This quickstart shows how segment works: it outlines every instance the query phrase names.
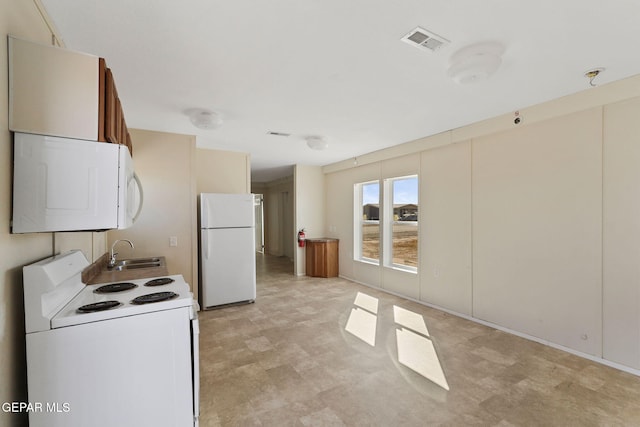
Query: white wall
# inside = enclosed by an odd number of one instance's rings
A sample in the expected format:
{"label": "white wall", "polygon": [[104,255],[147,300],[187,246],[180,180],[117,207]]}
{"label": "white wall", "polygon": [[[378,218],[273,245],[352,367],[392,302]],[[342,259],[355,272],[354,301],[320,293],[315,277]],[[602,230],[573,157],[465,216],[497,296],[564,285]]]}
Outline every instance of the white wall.
{"label": "white wall", "polygon": [[[295,196],[294,221],[294,225],[293,232],[295,233],[304,228],[306,237],[311,238],[316,238],[325,237],[325,202],[324,177],[321,167],[314,166],[296,165],[294,168],[294,192]],[[305,275],[305,249],[295,246],[294,257],[294,273],[297,275]]]}
{"label": "white wall", "polygon": [[[342,276],[432,305],[591,357],[640,374],[640,339],[640,185],[640,75],[521,111],[522,124],[515,126],[511,114],[359,157],[357,166],[345,161],[324,168],[327,193],[333,202],[326,207],[328,226],[341,241],[340,271]],[[418,290],[408,274],[353,260],[353,184],[407,173],[417,164],[420,178]]]}

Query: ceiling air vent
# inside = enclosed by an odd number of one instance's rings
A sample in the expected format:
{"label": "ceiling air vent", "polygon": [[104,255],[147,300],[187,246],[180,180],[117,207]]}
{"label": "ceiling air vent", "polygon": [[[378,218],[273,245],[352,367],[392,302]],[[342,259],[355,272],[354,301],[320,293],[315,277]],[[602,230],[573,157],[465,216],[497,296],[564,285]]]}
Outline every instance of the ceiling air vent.
{"label": "ceiling air vent", "polygon": [[283,132],[270,131],[266,133],[269,135],[276,136],[289,137],[291,134]]}
{"label": "ceiling air vent", "polygon": [[424,50],[435,51],[444,45],[449,43],[450,41],[436,34],[419,27],[416,28],[403,37],[401,40],[413,46]]}

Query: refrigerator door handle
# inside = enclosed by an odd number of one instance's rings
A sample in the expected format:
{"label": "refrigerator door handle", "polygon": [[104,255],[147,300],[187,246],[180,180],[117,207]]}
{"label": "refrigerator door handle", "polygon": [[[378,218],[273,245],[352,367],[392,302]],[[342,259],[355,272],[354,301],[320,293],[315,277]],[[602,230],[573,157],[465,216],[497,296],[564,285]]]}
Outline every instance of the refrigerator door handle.
{"label": "refrigerator door handle", "polygon": [[204,252],[204,257],[207,261],[209,258],[209,253],[210,249],[209,242],[209,237],[207,232],[204,232],[202,236],[202,248]]}
{"label": "refrigerator door handle", "polygon": [[204,202],[203,206],[202,207],[202,216],[203,228],[207,228],[209,225],[209,210],[210,210],[209,206],[209,202],[208,198],[204,198],[203,202]]}

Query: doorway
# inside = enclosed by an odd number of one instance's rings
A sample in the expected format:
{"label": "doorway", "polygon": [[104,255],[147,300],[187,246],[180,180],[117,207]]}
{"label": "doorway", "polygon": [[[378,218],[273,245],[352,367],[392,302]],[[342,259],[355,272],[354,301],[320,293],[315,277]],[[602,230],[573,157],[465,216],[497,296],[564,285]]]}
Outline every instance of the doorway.
{"label": "doorway", "polygon": [[264,224],[264,198],[263,194],[254,194],[255,223],[255,248],[256,252],[264,254],[265,247]]}

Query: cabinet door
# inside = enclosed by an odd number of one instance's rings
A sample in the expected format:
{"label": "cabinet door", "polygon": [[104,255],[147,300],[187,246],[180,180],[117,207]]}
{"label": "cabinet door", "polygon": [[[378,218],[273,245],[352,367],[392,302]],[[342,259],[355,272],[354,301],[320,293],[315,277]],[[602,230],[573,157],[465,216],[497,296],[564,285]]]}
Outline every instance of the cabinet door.
{"label": "cabinet door", "polygon": [[119,144],[121,144],[126,145],[127,141],[127,134],[128,132],[126,122],[122,108],[121,103],[119,103],[120,105],[120,126],[119,141],[118,139]]}
{"label": "cabinet door", "polygon": [[337,277],[339,274],[339,264],[338,260],[339,258],[338,240],[333,240],[326,243],[326,251],[325,255],[326,259],[325,261],[326,265],[326,277]]}
{"label": "cabinet door", "polygon": [[3,81],[3,85],[9,85],[9,129],[18,132],[65,137],[96,141],[98,137],[99,62],[97,57],[9,37],[8,43],[9,53],[9,82]]}
{"label": "cabinet door", "polygon": [[130,134],[127,129],[126,136],[126,145],[128,148],[131,155],[133,156],[132,140]]}
{"label": "cabinet door", "polygon": [[119,123],[118,110],[119,112],[118,103],[118,98],[113,77],[111,70],[107,68],[105,75],[105,140],[112,143],[118,143],[119,130],[118,129]]}
{"label": "cabinet door", "polygon": [[314,277],[337,277],[339,272],[338,269],[338,240],[307,240],[306,253],[306,275]]}
{"label": "cabinet door", "polygon": [[105,133],[105,126],[106,104],[106,62],[104,58],[99,58],[98,67],[98,89],[99,87],[98,96],[98,141],[102,142],[106,142]]}

